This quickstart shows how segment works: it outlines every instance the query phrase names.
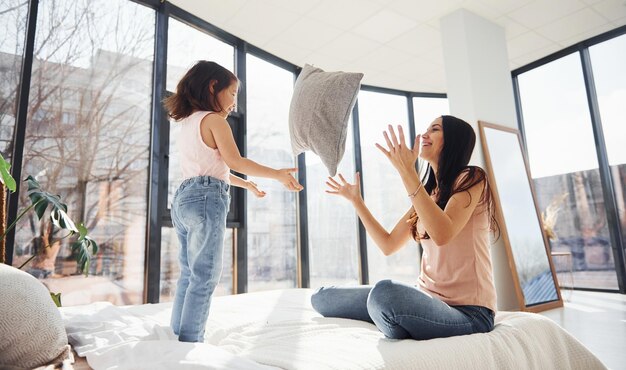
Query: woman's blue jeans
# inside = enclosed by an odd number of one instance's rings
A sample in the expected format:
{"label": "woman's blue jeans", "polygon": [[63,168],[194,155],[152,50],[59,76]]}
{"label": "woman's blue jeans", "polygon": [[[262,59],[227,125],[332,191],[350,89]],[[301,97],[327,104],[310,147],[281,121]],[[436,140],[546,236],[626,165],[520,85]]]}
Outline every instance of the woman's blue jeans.
{"label": "woman's blue jeans", "polygon": [[312,296],[311,301],[313,308],[323,316],[344,318],[365,321],[375,324],[386,337],[396,339],[405,339],[410,338],[418,340],[488,332],[494,328],[494,314],[490,309],[480,306],[450,306],[440,300],[429,295],[415,287],[403,283],[390,280],[382,280],[373,286],[337,287],[322,287]]}
{"label": "woman's blue jeans", "polygon": [[172,312],[171,327],[181,342],[203,342],[205,327],[209,312],[212,295],[219,281],[222,269],[223,242],[226,225],[226,218],[230,204],[229,185],[223,181],[209,176],[199,176],[183,181],[173,199],[171,211],[173,224],[180,243],[179,259],[180,271]]}

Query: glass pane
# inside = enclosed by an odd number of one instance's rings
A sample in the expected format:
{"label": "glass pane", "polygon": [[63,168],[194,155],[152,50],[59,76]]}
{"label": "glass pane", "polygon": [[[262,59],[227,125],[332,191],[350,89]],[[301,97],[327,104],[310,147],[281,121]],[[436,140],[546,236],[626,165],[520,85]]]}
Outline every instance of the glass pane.
{"label": "glass pane", "polygon": [[[177,282],[180,275],[180,271],[178,261],[178,256],[180,244],[174,229],[170,227],[162,227],[161,261],[160,296],[160,302],[169,302],[174,300]],[[232,295],[233,289],[233,243],[234,229],[227,229],[224,235],[222,273],[219,283],[214,292],[214,296]]]}
{"label": "glass pane", "polygon": [[[405,133],[409,132],[408,126],[407,103],[406,97],[365,91],[361,91],[358,99],[360,137],[361,145],[365,202],[368,207],[377,220],[390,232],[398,221],[408,210],[411,206],[410,202],[399,175],[385,156],[375,147],[375,143],[384,144],[383,132],[387,129],[388,124],[396,125],[401,124]],[[416,284],[419,271],[419,259],[417,245],[415,241],[410,240],[405,247],[390,256],[385,256],[368,235],[367,240],[367,254],[369,274],[369,282],[373,284],[382,279],[394,279],[412,284]]]}
{"label": "glass pane", "polygon": [[167,68],[167,77],[166,90],[174,92],[179,81],[191,66],[199,60],[207,60],[215,62],[219,64],[230,71],[234,71],[234,47],[173,18],[170,17],[168,27],[168,45]]}
{"label": "glass pane", "polygon": [[[248,291],[254,291],[296,287],[297,242],[296,193],[287,191],[278,181],[261,178],[253,178],[260,188],[268,193],[265,198],[257,198],[247,191],[248,263]],[[295,160],[291,148],[288,125],[288,116],[294,81],[294,74],[249,54],[247,54],[247,157],[260,163],[275,168],[296,167]]]}
{"label": "glass pane", "polygon": [[[32,211],[18,227],[13,262],[18,266],[34,253],[38,255],[25,269],[33,274],[44,278],[51,291],[61,292],[66,306],[104,300],[119,304],[137,304],[143,301],[144,266],[150,133],[150,123],[155,12],[147,7],[123,0],[78,2],[66,0],[40,1],[38,15],[24,156],[23,176],[34,175],[48,193],[59,194],[67,205],[70,217],[85,224],[101,248],[91,265],[89,278],[80,275],[69,247],[70,240],[57,241],[64,235],[62,231],[52,229],[49,220],[37,221]],[[22,184],[20,208],[28,206],[27,188]]]}
{"label": "glass pane", "polygon": [[568,274],[570,267],[574,270],[574,286],[586,288],[617,289],[617,280],[612,256],[596,153],[579,54],[575,53],[520,75],[519,82],[525,132],[531,175],[534,181],[538,205],[546,220],[544,224],[552,252],[569,252],[572,257],[572,266],[568,265],[567,258],[553,258],[561,286],[570,285],[571,279],[563,274]]}
{"label": "glass pane", "polygon": [[2,36],[0,40],[0,81],[3,81],[0,85],[0,152],[7,161],[11,162],[13,133],[15,125],[18,91],[23,53],[25,40],[26,24],[28,14],[28,2],[21,0],[0,0],[0,32]]}
{"label": "glass pane", "polygon": [[[234,48],[209,35],[170,17],[168,29],[167,86],[168,91],[175,92],[178,82],[192,65],[199,60],[211,60],[232,71],[234,67]],[[173,300],[177,280],[179,276],[178,255],[179,246],[175,231],[171,228],[163,227],[162,232],[161,261],[161,302]],[[173,197],[182,179],[182,172],[180,167],[179,156],[176,149],[179,127],[174,121],[170,121],[170,143],[168,183],[168,198],[167,207],[170,208]],[[214,295],[227,295],[232,294],[233,259],[232,238],[233,232],[231,228],[225,233],[222,276]]]}
{"label": "glass pane", "polygon": [[[626,246],[626,145],[626,104],[626,77],[623,66],[626,65],[626,34],[594,46],[589,49],[590,53],[599,105],[602,124],[610,168],[616,197],[622,232],[622,245]],[[613,254],[607,250],[607,254]]]}
{"label": "glass pane", "polygon": [[[199,60],[208,60],[213,61],[234,72],[234,47],[181,22],[170,17],[168,29],[167,83],[167,90],[175,93],[177,84],[189,68]],[[175,150],[171,150],[169,160],[168,193],[168,209],[177,188],[182,180],[182,174],[179,161],[178,154]],[[171,121],[170,128],[170,148],[176,148],[176,142],[179,126]]]}
{"label": "glass pane", "polygon": [[[358,228],[357,217],[354,209],[348,201],[340,197],[325,193],[327,187],[325,183],[329,175],[328,171],[318,156],[311,152],[306,152],[306,159],[308,228],[309,232],[310,281],[311,287],[359,283]],[[354,181],[355,168],[354,163],[354,145],[352,123],[352,116],[348,123],[348,129],[345,153],[338,167],[337,173],[342,173],[348,181]]]}
{"label": "glass pane", "polygon": [[443,115],[449,115],[449,106],[447,98],[436,98],[414,97],[413,100],[414,117],[416,134],[424,133],[430,124],[434,119]]}

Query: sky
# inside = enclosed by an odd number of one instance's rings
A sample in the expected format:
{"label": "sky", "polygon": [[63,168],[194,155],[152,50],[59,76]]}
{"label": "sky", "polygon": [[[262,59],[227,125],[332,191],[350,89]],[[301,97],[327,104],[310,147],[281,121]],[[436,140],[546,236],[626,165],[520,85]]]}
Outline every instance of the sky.
{"label": "sky", "polygon": [[[532,177],[537,178],[598,168],[597,156],[579,54],[575,53],[520,75],[519,82],[525,132],[528,145],[529,159]],[[623,71],[623,67],[626,63],[626,35],[589,48],[600,109],[602,124],[610,165],[626,164],[626,75]]]}

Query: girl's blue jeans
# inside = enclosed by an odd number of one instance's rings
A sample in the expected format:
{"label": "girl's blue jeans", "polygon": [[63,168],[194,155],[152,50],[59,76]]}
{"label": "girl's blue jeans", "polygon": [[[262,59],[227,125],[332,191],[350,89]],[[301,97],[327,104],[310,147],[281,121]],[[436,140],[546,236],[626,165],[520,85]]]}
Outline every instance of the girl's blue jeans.
{"label": "girl's blue jeans", "polygon": [[180,277],[178,281],[172,310],[171,327],[181,342],[203,342],[205,327],[209,312],[212,295],[219,281],[222,269],[223,242],[226,225],[226,219],[230,204],[229,185],[225,182],[209,176],[200,176],[184,180],[174,195],[171,209],[172,221],[180,243],[179,259],[180,269]]}
{"label": "girl's blue jeans", "polygon": [[312,296],[311,301],[313,308],[323,316],[344,318],[365,321],[375,324],[386,337],[394,339],[405,339],[410,338],[418,340],[488,332],[494,328],[494,313],[486,307],[469,305],[461,306],[450,306],[440,300],[425,293],[416,287],[390,280],[383,280],[372,286],[338,287],[322,287]]}

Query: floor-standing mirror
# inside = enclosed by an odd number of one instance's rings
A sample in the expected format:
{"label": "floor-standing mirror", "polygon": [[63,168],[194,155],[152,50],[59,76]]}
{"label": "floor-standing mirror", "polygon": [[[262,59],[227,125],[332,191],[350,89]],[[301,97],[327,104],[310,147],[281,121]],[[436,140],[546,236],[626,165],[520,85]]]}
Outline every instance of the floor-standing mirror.
{"label": "floor-standing mirror", "polygon": [[536,312],[562,306],[563,302],[560,293],[547,241],[543,230],[532,183],[518,130],[479,121],[479,128],[493,195],[496,200],[498,219],[504,244],[506,248],[517,296],[521,310]]}

